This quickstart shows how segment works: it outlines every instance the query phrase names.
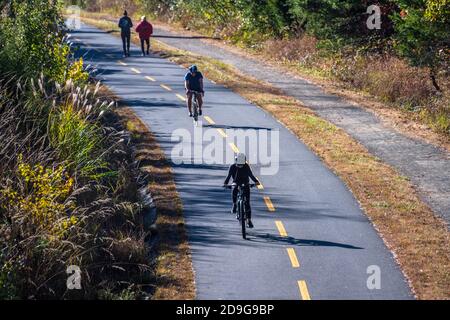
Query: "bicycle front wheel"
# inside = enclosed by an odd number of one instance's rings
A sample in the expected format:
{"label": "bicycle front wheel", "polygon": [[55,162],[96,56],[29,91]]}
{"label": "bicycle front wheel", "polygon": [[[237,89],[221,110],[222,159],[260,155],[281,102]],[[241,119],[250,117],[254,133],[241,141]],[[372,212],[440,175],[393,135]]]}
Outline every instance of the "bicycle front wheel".
{"label": "bicycle front wheel", "polygon": [[247,239],[246,234],[246,215],[244,205],[242,201],[241,203],[240,201],[239,208],[240,214],[239,212],[241,227],[242,235],[243,239]]}
{"label": "bicycle front wheel", "polygon": [[198,107],[197,102],[194,102],[193,111],[193,119],[196,124],[198,121]]}

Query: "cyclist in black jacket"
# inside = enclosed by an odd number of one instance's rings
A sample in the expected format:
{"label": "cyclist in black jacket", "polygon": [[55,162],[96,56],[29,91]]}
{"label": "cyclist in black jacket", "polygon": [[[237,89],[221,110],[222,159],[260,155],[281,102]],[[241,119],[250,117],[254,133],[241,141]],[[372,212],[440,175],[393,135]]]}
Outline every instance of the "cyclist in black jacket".
{"label": "cyclist in black jacket", "polygon": [[247,199],[248,199],[246,208],[248,220],[247,225],[248,228],[253,228],[253,224],[251,220],[251,216],[250,195],[249,179],[253,180],[257,186],[260,184],[257,178],[254,176],[250,167],[246,161],[246,157],[244,153],[240,153],[236,155],[234,164],[230,166],[228,174],[224,182],[224,186],[228,185],[230,178],[233,178],[233,182],[235,185],[232,191],[232,200],[233,202],[232,213],[236,213],[237,207],[236,203],[237,201],[238,188],[236,187],[239,185],[245,184],[244,193]]}

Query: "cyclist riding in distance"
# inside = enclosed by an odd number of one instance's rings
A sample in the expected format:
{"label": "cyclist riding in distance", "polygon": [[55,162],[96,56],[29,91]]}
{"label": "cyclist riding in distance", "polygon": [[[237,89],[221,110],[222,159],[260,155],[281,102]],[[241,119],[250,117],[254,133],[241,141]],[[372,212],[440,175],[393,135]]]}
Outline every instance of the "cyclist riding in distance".
{"label": "cyclist riding in distance", "polygon": [[202,96],[204,96],[203,83],[203,77],[202,73],[198,71],[197,65],[193,65],[189,68],[189,72],[185,76],[185,85],[187,100],[187,105],[189,112],[189,116],[191,117],[193,116],[192,111],[192,105],[193,91],[200,92],[197,96],[197,100],[199,105],[199,115],[202,115],[202,109],[203,101]]}
{"label": "cyclist riding in distance", "polygon": [[244,194],[247,199],[247,206],[245,209],[247,213],[248,220],[247,225],[248,228],[253,228],[253,224],[251,220],[250,192],[249,179],[252,179],[258,186],[260,183],[257,178],[253,175],[252,171],[249,165],[246,161],[246,156],[242,153],[238,153],[235,157],[235,163],[230,166],[228,174],[224,182],[224,186],[227,186],[230,179],[233,178],[232,198],[233,204],[231,212],[235,214],[237,210],[237,203],[238,185],[245,185],[244,190]]}

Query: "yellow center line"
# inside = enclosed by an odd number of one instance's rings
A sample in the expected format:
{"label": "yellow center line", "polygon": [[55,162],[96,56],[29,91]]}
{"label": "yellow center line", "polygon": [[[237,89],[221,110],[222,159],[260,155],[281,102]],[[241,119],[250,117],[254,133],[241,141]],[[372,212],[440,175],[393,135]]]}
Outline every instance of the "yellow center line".
{"label": "yellow center line", "polygon": [[291,262],[292,267],[295,268],[299,268],[300,266],[297,256],[294,249],[292,248],[287,248],[287,252]]}
{"label": "yellow center line", "polygon": [[126,66],[128,65],[124,62],[120,60],[118,60],[118,63],[124,66]]}
{"label": "yellow center line", "polygon": [[176,94],[177,97],[182,101],[186,101],[186,98],[183,96],[179,94]]}
{"label": "yellow center line", "polygon": [[141,71],[135,68],[131,68],[132,71],[138,74],[142,73],[141,72]]}
{"label": "yellow center line", "polygon": [[145,78],[150,81],[154,82],[157,81],[153,78],[149,76],[146,76]]}
{"label": "yellow center line", "polygon": [[168,91],[172,91],[172,89],[166,85],[162,84],[159,85],[164,89]]}
{"label": "yellow center line", "polygon": [[204,119],[209,123],[213,125],[216,123],[208,116],[204,116]]}
{"label": "yellow center line", "polygon": [[239,153],[240,152],[237,146],[233,143],[229,143],[229,144],[231,148],[235,153]]}
{"label": "yellow center line", "polygon": [[275,221],[275,223],[278,229],[279,233],[282,237],[286,237],[288,236],[283,224],[281,221]]}
{"label": "yellow center line", "polygon": [[223,129],[219,128],[217,130],[222,137],[227,138],[227,135]]}
{"label": "yellow center line", "polygon": [[299,282],[298,280],[299,291],[300,289],[300,294],[303,300],[311,300],[311,298],[309,294],[306,282],[307,281],[301,280]]}
{"label": "yellow center line", "polygon": [[275,210],[275,208],[270,198],[271,197],[265,196],[263,198],[265,203],[267,207],[270,212],[274,212]]}

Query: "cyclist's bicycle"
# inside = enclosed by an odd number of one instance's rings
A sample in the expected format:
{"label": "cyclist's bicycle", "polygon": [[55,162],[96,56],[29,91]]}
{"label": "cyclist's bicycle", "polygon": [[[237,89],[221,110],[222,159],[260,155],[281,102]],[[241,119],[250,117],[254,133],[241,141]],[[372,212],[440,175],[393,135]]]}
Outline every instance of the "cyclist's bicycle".
{"label": "cyclist's bicycle", "polygon": [[[237,185],[238,190],[237,201],[236,206],[237,204],[237,208],[236,215],[237,213],[237,218],[241,226],[242,234],[243,239],[247,239],[246,234],[247,211],[246,211],[248,199],[247,198],[244,193],[244,189],[247,185],[251,188],[256,186],[256,184],[243,184],[241,185]],[[229,189],[230,189],[236,186],[236,184],[233,184],[229,186],[224,186]]]}
{"label": "cyclist's bicycle", "polygon": [[198,95],[202,95],[202,92],[192,90],[188,91],[193,94],[192,101],[192,105],[193,117],[194,125],[198,125],[199,108]]}

